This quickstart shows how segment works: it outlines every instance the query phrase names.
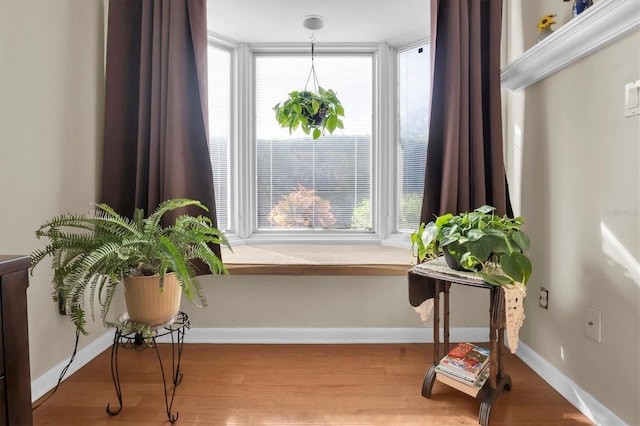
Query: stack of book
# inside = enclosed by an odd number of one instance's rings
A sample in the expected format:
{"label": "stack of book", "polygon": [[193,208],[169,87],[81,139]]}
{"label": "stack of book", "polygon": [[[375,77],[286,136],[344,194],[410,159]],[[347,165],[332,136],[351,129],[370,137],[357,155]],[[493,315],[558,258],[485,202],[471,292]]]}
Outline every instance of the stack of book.
{"label": "stack of book", "polygon": [[435,368],[437,380],[463,392],[467,394],[475,397],[488,379],[490,373],[489,362],[489,350],[469,343],[459,343],[443,358]]}

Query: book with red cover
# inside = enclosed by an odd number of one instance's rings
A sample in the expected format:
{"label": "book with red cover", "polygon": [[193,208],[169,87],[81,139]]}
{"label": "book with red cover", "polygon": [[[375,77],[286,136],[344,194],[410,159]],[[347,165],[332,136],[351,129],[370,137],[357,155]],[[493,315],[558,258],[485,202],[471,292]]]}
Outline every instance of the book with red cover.
{"label": "book with red cover", "polygon": [[475,382],[481,372],[488,363],[489,359],[489,350],[469,343],[459,343],[441,360],[436,369],[445,373],[450,372],[451,374],[470,382]]}

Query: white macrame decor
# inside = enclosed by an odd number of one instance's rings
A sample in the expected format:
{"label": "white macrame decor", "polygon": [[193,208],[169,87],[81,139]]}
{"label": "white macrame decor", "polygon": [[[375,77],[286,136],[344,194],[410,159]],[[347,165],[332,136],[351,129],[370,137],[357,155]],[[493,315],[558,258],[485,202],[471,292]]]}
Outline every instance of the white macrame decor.
{"label": "white macrame decor", "polygon": [[518,345],[519,337],[519,331],[525,319],[524,308],[524,300],[526,296],[526,287],[520,283],[516,283],[510,287],[503,286],[504,293],[506,322],[507,340],[511,353],[515,353]]}
{"label": "white macrame decor", "polygon": [[422,302],[419,306],[415,307],[413,307],[414,309],[420,316],[421,321],[424,322],[431,316],[433,309],[434,302],[432,298],[431,299],[427,299]]}

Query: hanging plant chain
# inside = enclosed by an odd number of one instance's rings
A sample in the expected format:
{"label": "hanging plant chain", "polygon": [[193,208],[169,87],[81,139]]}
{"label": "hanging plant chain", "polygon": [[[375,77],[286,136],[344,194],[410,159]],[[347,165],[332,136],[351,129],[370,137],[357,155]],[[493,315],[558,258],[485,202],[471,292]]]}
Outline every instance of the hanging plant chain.
{"label": "hanging plant chain", "polygon": [[319,84],[314,64],[314,44],[312,41],[311,46],[311,68],[305,85],[304,90],[307,90],[308,85],[310,80],[312,76],[313,77],[312,84],[313,82],[314,93],[319,91],[318,90]]}

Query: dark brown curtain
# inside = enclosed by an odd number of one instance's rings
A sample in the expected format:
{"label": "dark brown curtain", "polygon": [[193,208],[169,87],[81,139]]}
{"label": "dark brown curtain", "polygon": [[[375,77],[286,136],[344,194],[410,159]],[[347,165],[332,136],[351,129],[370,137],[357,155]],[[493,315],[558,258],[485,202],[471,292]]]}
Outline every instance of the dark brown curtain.
{"label": "dark brown curtain", "polygon": [[[174,198],[189,198],[199,200],[209,208],[209,217],[216,223],[213,177],[208,147],[206,0],[111,0],[109,4],[107,46],[105,126],[103,156],[101,201],[108,204],[121,214],[131,216],[135,208],[143,208],[147,213],[152,211],[164,200]],[[201,209],[192,209],[191,214],[205,214]]]}
{"label": "dark brown curtain", "polygon": [[496,206],[498,214],[511,214],[504,167],[501,113],[500,48],[502,9],[502,0],[431,0],[432,96],[430,124],[425,179],[425,194],[421,217],[421,221],[427,222],[444,213],[458,213],[472,210],[484,204]]}
{"label": "dark brown curtain", "polygon": [[[431,0],[432,99],[425,179],[425,191],[421,214],[421,222],[429,222],[437,216],[450,212],[454,214],[472,210],[485,204],[495,205],[498,214],[512,214],[508,193],[504,165],[501,115],[500,48],[502,9],[502,0]],[[412,305],[417,307],[424,299],[432,297],[430,281],[409,273],[409,297]]]}

